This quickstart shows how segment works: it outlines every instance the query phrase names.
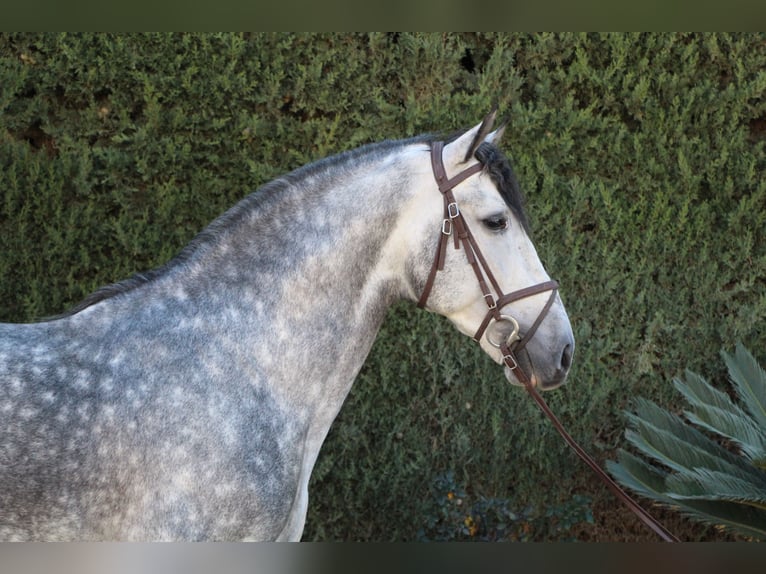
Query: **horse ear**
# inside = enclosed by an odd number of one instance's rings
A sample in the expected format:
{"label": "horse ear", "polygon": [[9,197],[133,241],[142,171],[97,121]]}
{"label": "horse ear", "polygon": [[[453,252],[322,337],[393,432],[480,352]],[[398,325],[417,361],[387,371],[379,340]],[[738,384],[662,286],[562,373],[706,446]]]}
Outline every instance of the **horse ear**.
{"label": "horse ear", "polygon": [[468,162],[472,159],[479,145],[485,141],[492,143],[497,142],[501,138],[505,128],[505,121],[499,128],[494,131],[492,129],[497,116],[497,107],[494,107],[484,118],[481,123],[475,126],[464,133],[457,139],[446,146],[444,150],[444,162],[455,164]]}
{"label": "horse ear", "polygon": [[492,133],[488,134],[484,141],[497,145],[502,138],[505,132],[508,123],[508,119],[503,119],[499,127],[497,127]]}

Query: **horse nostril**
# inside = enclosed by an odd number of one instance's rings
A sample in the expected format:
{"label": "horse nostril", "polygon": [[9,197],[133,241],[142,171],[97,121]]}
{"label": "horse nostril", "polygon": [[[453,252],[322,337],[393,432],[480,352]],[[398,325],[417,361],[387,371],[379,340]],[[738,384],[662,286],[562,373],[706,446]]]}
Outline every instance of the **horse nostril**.
{"label": "horse nostril", "polygon": [[566,371],[570,368],[572,361],[572,346],[568,343],[564,348],[562,354],[560,364],[562,370]]}

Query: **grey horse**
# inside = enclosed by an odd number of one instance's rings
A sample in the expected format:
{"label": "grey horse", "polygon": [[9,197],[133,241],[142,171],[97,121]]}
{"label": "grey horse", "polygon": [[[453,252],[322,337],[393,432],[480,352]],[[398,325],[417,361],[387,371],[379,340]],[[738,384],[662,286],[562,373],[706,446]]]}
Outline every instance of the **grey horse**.
{"label": "grey horse", "polygon": [[[300,540],[306,518],[309,479],[321,446],[374,341],[388,308],[397,300],[419,301],[444,224],[443,205],[428,155],[435,138],[426,136],[373,144],[310,164],[268,183],[215,220],[173,259],[162,267],[99,290],[62,316],[32,324],[0,324],[0,540],[145,540]],[[491,131],[494,113],[482,123],[446,140],[442,158],[448,176],[480,162],[483,168],[454,187],[455,198],[495,276],[506,292],[549,279],[531,243],[517,185],[509,164],[495,145],[503,129]],[[460,251],[449,249],[429,296],[427,310],[446,316],[461,332],[471,335],[486,316],[487,306],[473,272]],[[539,389],[553,388],[565,382],[574,346],[572,330],[559,295],[524,351],[523,366]],[[532,324],[547,299],[544,293],[508,305],[522,330]],[[497,363],[502,353],[487,341],[491,329],[478,343]]]}

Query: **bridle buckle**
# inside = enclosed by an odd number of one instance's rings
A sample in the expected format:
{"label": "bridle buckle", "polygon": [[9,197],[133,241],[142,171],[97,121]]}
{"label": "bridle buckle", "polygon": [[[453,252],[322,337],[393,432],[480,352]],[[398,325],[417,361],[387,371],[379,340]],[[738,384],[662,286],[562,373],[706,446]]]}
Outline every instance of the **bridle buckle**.
{"label": "bridle buckle", "polygon": [[516,370],[518,367],[518,363],[516,359],[512,353],[508,353],[503,355],[503,361],[506,366],[512,371]]}

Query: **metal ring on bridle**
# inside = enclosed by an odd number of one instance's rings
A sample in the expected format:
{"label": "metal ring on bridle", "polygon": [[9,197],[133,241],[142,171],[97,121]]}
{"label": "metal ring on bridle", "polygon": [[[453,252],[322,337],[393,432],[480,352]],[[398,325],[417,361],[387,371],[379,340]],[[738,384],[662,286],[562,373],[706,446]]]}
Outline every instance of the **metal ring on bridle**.
{"label": "metal ring on bridle", "polygon": [[[520,328],[518,322],[512,317],[507,315],[501,314],[492,326],[503,321],[509,322],[513,325],[513,329],[506,338],[505,344],[509,346],[514,342],[520,339]],[[491,337],[492,329],[487,330],[486,338],[488,343],[494,347],[500,349],[502,342],[493,341]]]}

